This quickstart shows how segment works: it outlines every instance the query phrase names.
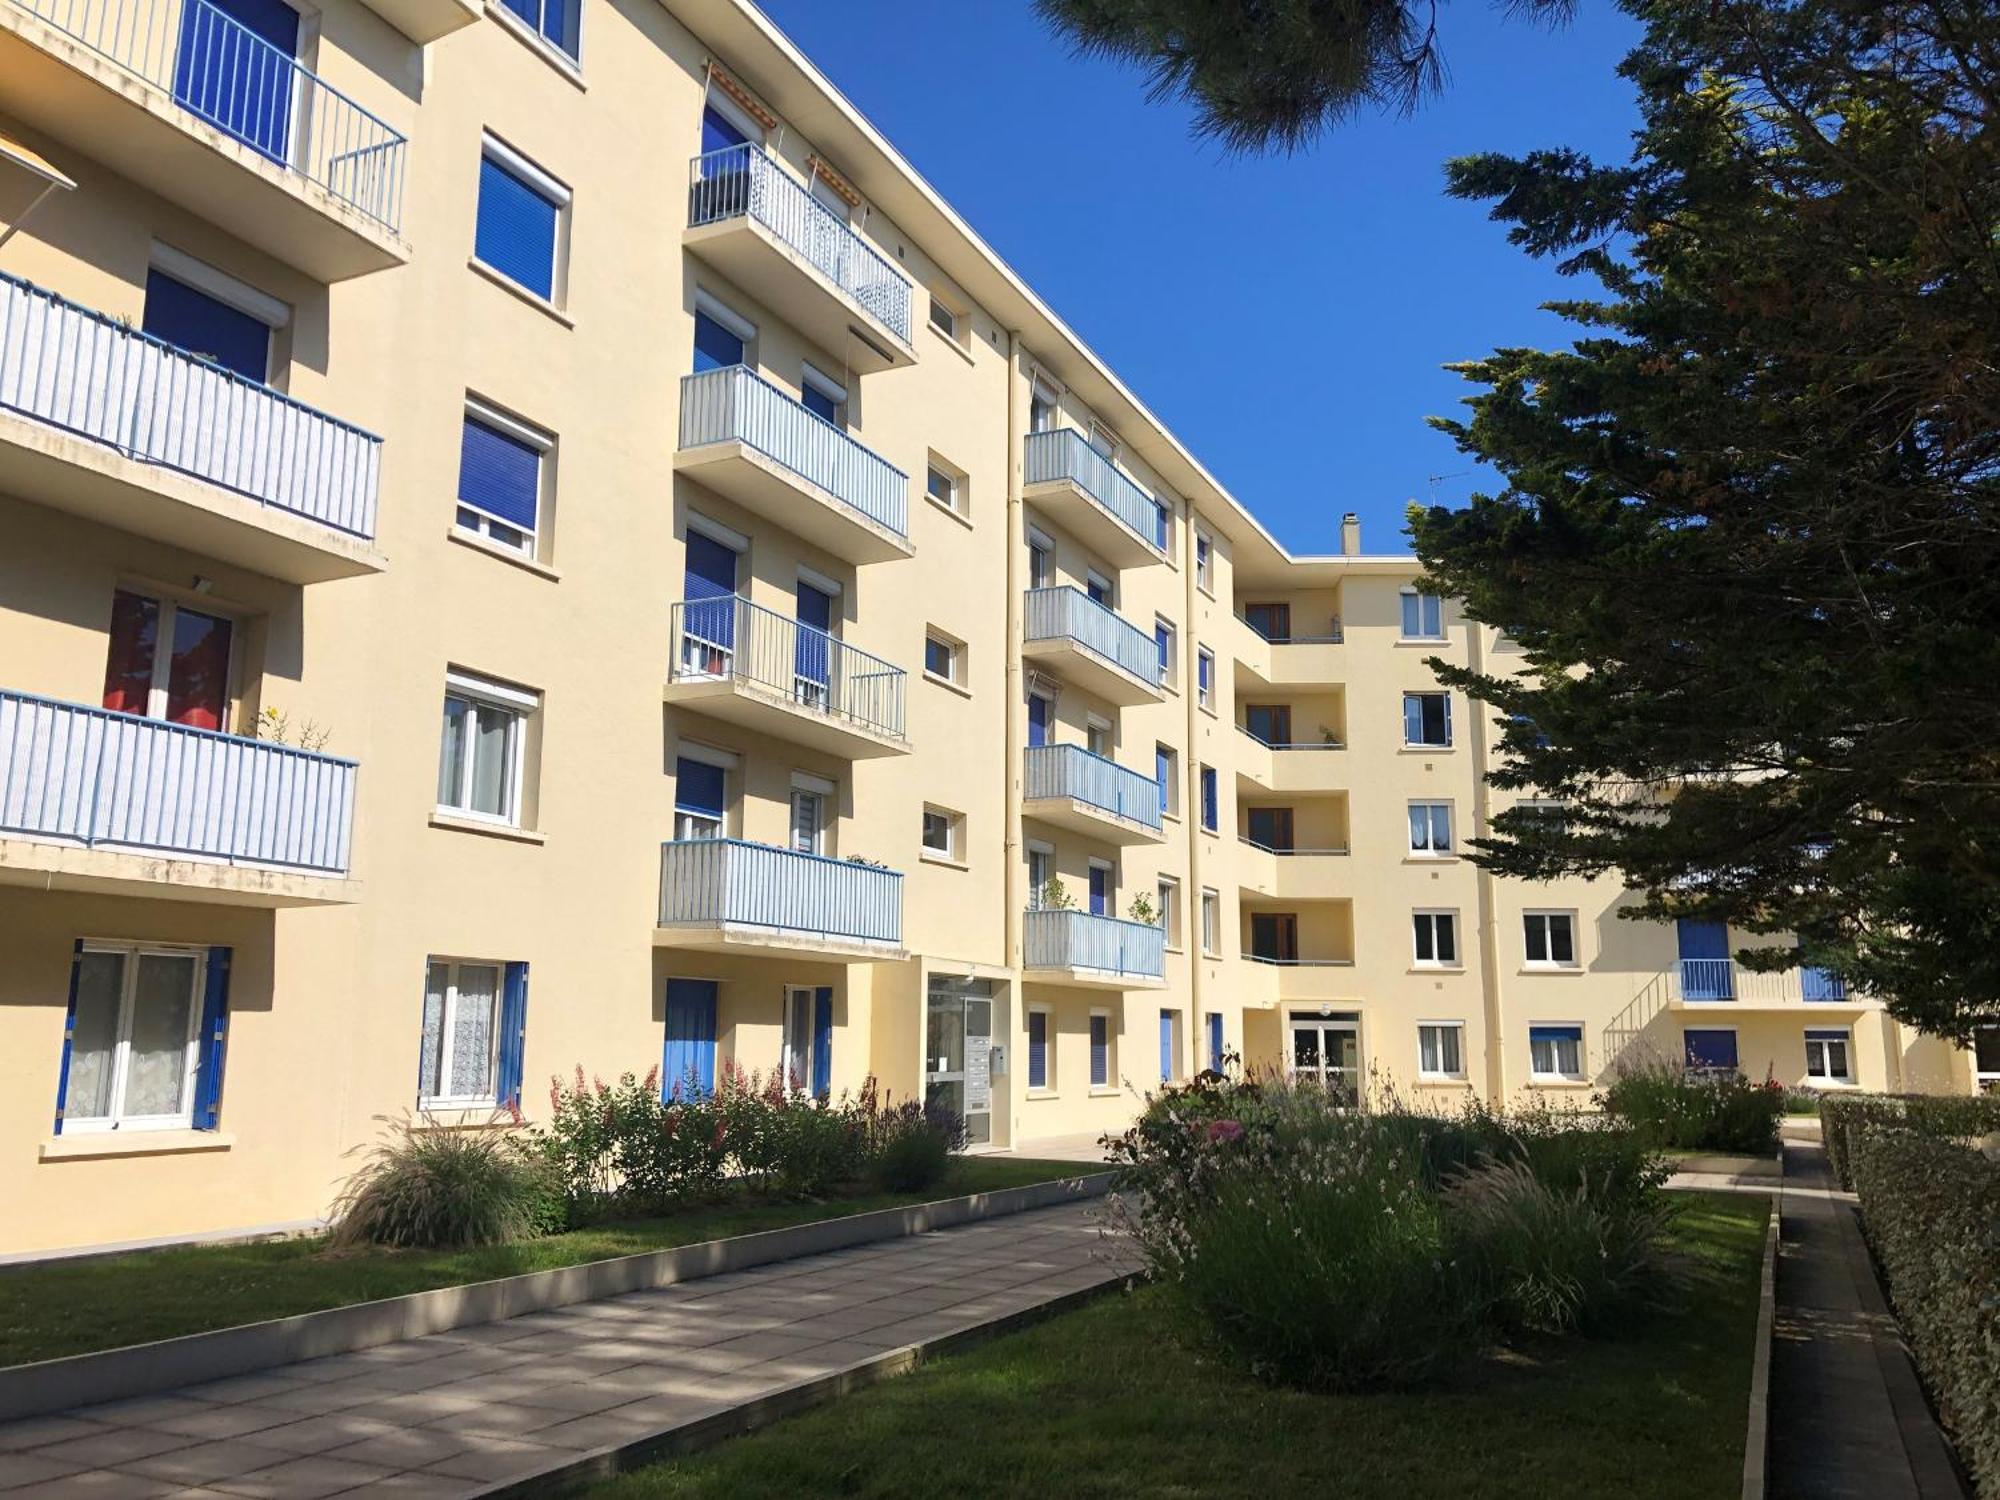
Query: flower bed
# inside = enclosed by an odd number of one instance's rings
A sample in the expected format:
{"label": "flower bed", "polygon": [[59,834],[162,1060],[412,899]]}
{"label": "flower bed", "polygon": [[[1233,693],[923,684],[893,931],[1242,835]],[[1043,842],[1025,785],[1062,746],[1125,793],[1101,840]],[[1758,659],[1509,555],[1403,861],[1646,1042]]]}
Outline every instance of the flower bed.
{"label": "flower bed", "polygon": [[1692,1072],[1676,1066],[1622,1067],[1598,1100],[1605,1112],[1636,1131],[1648,1146],[1665,1149],[1769,1155],[1777,1149],[1779,1119],[1787,1111],[1787,1092],[1775,1082],[1754,1083],[1733,1072]]}

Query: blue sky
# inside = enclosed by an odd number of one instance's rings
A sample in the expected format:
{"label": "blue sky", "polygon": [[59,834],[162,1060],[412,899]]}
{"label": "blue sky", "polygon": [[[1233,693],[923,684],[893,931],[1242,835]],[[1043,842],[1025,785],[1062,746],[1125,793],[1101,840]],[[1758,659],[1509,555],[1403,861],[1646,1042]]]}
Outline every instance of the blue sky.
{"label": "blue sky", "polygon": [[1403,508],[1408,498],[1460,501],[1482,482],[1448,440],[1423,425],[1426,414],[1450,412],[1468,387],[1439,366],[1509,344],[1557,345],[1569,336],[1539,302],[1585,291],[1510,247],[1483,207],[1443,197],[1441,163],[1457,153],[1567,145],[1623,161],[1637,119],[1629,87],[1612,71],[1637,34],[1631,20],[1597,0],[1564,32],[1507,22],[1484,3],[1441,8],[1450,87],[1413,120],[1364,116],[1297,157],[1231,158],[1191,137],[1180,106],[1148,104],[1138,71],[1074,59],[1020,0],[759,0],[769,15],[1217,474],[1293,551],[1335,551],[1340,512],[1359,511],[1368,552],[1404,551]]}

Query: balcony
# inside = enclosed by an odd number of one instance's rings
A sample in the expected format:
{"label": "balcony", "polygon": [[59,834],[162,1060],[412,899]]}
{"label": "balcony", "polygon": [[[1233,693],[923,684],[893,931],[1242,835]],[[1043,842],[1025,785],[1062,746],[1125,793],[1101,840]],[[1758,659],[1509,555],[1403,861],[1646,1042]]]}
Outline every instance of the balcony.
{"label": "balcony", "polygon": [[378,571],[384,565],[374,547],[381,440],[376,436],[18,279],[0,273],[0,453],[6,456],[10,488],[36,502],[286,581],[308,583]]}
{"label": "balcony", "polygon": [[1679,960],[1662,975],[1672,1007],[1697,1010],[1727,1007],[1739,1011],[1774,1009],[1861,1008],[1873,1003],[1850,990],[1843,976],[1821,969],[1801,967],[1775,972],[1751,971],[1728,958]]}
{"label": "balcony", "polygon": [[1243,959],[1249,967],[1243,988],[1247,1000],[1264,1007],[1294,1002],[1323,1003],[1356,999],[1352,959],[1270,959],[1245,952]]}
{"label": "balcony", "polygon": [[0,0],[0,76],[8,80],[8,108],[25,123],[65,142],[217,227],[326,283],[406,263],[410,256],[399,230],[406,147],[403,135],[206,0]]}
{"label": "balcony", "polygon": [[1351,898],[1350,867],[1347,848],[1312,849],[1304,848],[1277,849],[1240,837],[1238,864],[1241,890],[1254,897],[1291,902]]}
{"label": "balcony", "polygon": [[681,387],[679,450],[674,457],[675,469],[845,561],[858,565],[913,556],[908,533],[908,479],[900,470],[742,365],[684,376]]}
{"label": "balcony", "polygon": [[911,284],[892,264],[760,147],[743,144],[698,156],[691,162],[686,246],[818,346],[863,374],[914,364]]}
{"label": "balcony", "polygon": [[1239,776],[1248,781],[1256,793],[1314,794],[1348,791],[1349,772],[1342,742],[1269,743],[1239,724]]}
{"label": "balcony", "polygon": [[354,900],[347,873],[357,765],[338,757],[0,689],[0,882],[271,908]]}
{"label": "balcony", "polygon": [[1160,680],[1159,654],[1154,639],[1072,585],[1028,590],[1025,596],[1022,655],[1111,704],[1124,706],[1163,701],[1166,692]]}
{"label": "balcony", "polygon": [[1321,619],[1317,634],[1302,633],[1296,629],[1282,636],[1267,635],[1242,615],[1237,615],[1230,636],[1235,660],[1248,671],[1256,688],[1315,688],[1344,683],[1347,671],[1343,628],[1339,619]]}
{"label": "balcony", "polygon": [[907,753],[911,746],[904,737],[906,672],[829,634],[735,595],[676,603],[671,606],[671,659],[665,700],[753,730],[852,760]]}
{"label": "balcony", "polygon": [[1031,909],[1023,914],[1023,968],[1026,979],[1089,988],[1125,990],[1164,988],[1165,933],[1164,928],[1071,909]]}
{"label": "balcony", "polygon": [[902,874],[877,867],[733,839],[671,841],[662,845],[658,946],[718,951],[744,951],[800,958],[845,958],[863,961],[894,960],[906,956],[902,941]]}
{"label": "balcony", "polygon": [[1136,567],[1165,562],[1164,523],[1157,501],[1072,428],[1030,433],[1025,439],[1023,496],[1072,533],[1082,543],[1117,568]]}
{"label": "balcony", "polygon": [[1027,746],[1024,757],[1024,815],[1116,846],[1164,842],[1158,784],[1076,744]]}

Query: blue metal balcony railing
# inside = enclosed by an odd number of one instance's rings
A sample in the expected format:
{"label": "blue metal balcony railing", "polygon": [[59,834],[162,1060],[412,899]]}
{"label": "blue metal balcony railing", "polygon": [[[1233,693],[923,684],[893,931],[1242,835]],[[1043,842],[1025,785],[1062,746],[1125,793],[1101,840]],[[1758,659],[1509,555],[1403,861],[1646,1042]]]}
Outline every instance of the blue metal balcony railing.
{"label": "blue metal balcony railing", "polygon": [[1844,976],[1812,966],[1774,972],[1743,970],[1730,958],[1677,959],[1674,970],[1684,1002],[1800,1003],[1842,1002],[1850,997]]}
{"label": "blue metal balcony railing", "polygon": [[1027,746],[1024,761],[1025,798],[1030,801],[1042,798],[1068,798],[1158,831],[1162,827],[1159,784],[1075,744]]}
{"label": "blue metal balcony railing", "polygon": [[1024,637],[1028,642],[1067,638],[1151,686],[1160,682],[1158,647],[1152,637],[1072,585],[1028,590],[1025,597]]}
{"label": "blue metal balcony railing", "polygon": [[892,264],[758,146],[745,143],[697,156],[690,164],[689,224],[691,228],[742,216],[756,220],[907,343],[911,336],[911,285]]}
{"label": "blue metal balcony railing", "polygon": [[816,937],[900,947],[902,930],[902,873],[737,839],[670,840],[662,846],[660,927],[737,925]]}
{"label": "blue metal balcony railing", "polygon": [[123,713],[0,690],[0,831],[68,842],[335,875],[348,870],[356,765],[350,760]]}
{"label": "blue metal balcony railing", "polygon": [[393,233],[399,231],[405,140],[401,134],[304,67],[290,53],[264,39],[207,0],[9,0],[149,84],[169,92],[178,105],[272,161],[319,186]]}
{"label": "blue metal balcony railing", "polygon": [[1137,979],[1158,979],[1164,977],[1165,929],[1073,909],[1029,909],[1023,916],[1024,967],[1031,969],[1081,969]]}
{"label": "blue metal balcony railing", "polygon": [[671,607],[671,668],[673,681],[730,680],[747,682],[781,694],[805,710],[899,739],[904,735],[906,672],[821,630],[734,595],[676,602]]}
{"label": "blue metal balcony railing", "polygon": [[375,534],[381,438],[11,275],[0,274],[0,406],[84,437],[140,460],[170,468],[364,540]]}
{"label": "blue metal balcony railing", "polygon": [[804,480],[824,490],[865,519],[907,539],[908,479],[898,468],[740,364],[689,375],[682,379],[679,445],[683,450],[740,440]]}
{"label": "blue metal balcony railing", "polygon": [[1112,460],[1093,448],[1082,433],[1069,427],[1027,434],[1025,441],[1024,484],[1071,481],[1112,517],[1156,551],[1164,555],[1161,537],[1161,511],[1153,496],[1124,474]]}

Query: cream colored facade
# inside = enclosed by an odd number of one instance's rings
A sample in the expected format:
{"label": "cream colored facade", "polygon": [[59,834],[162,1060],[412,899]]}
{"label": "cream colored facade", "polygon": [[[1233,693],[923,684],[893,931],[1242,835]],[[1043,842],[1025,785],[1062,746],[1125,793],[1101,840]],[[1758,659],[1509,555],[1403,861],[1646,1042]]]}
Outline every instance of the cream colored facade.
{"label": "cream colored facade", "polygon": [[[553,1074],[645,1072],[706,1023],[716,1063],[953,1098],[992,1148],[1120,1127],[1146,1088],[1209,1064],[1214,1040],[1262,1068],[1327,1055],[1428,1097],[1590,1089],[1629,1048],[1678,1055],[1684,1027],[1734,1026],[1743,1071],[1805,1081],[1807,1028],[1842,1030],[1854,1086],[1969,1088],[1973,1060],[1902,1032],[1871,1002],[1686,1002],[1674,986],[1675,934],[1620,921],[1603,882],[1524,890],[1410,846],[1410,802],[1448,803],[1454,851],[1485,824],[1489,729],[1457,702],[1448,749],[1404,745],[1404,693],[1430,690],[1427,655],[1490,661],[1503,648],[1445,608],[1441,641],[1401,638],[1409,558],[1288,555],[759,14],[739,0],[589,0],[536,26],[469,0],[334,0],[297,7],[300,75],[245,116],[207,98],[188,40],[201,0],[157,0],[146,14],[182,48],[132,52],[91,1],[0,1],[0,293],[0,977],[0,1254],[297,1226],[318,1220],[385,1116],[484,1122],[511,1085],[532,1121]],[[146,339],[162,274],[269,326],[268,383],[226,382]],[[532,541],[465,525],[467,414],[533,442]],[[482,238],[489,162],[552,206],[545,296]],[[104,714],[119,596],[153,601],[153,678]],[[226,685],[179,680],[168,620],[227,622]],[[497,717],[459,766],[484,794],[441,786],[441,720],[451,695]],[[736,554],[729,627],[690,594],[690,535]],[[740,372],[694,382],[698,311],[746,336]],[[1575,962],[1536,968],[1523,955],[1528,912],[1571,916]],[[1531,1027],[1577,1030],[1576,1078],[1536,1077]],[[1458,1077],[1421,1076],[1419,1026],[1454,1027]],[[1453,916],[1453,962],[1416,962],[1416,913]],[[693,167],[711,105],[752,146]],[[719,830],[700,821],[695,766],[723,771]],[[245,743],[272,710],[312,747]],[[169,728],[207,692],[222,736]],[[830,603],[826,634],[800,629],[801,583]],[[843,390],[841,437],[799,402]],[[1163,930],[1126,918],[1167,891]],[[419,1095],[430,1067],[467,1083]]]}

